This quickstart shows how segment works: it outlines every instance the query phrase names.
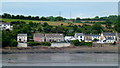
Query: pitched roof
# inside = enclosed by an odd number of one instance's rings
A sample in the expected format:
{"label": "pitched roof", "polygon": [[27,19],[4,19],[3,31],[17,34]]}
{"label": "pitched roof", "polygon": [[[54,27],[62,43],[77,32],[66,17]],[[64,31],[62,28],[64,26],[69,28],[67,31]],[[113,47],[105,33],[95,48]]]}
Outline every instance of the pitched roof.
{"label": "pitched roof", "polygon": [[101,36],[98,34],[94,34],[91,36]]}
{"label": "pitched roof", "polygon": [[52,33],[54,34],[45,34],[46,37],[64,37],[63,34],[59,34],[55,33],[56,34]]}
{"label": "pitched roof", "polygon": [[120,33],[118,33],[118,37],[120,38]]}
{"label": "pitched roof", "polygon": [[27,34],[19,34],[16,36],[27,36]]}
{"label": "pitched roof", "polygon": [[103,33],[104,36],[115,36],[115,33]]}
{"label": "pitched roof", "polygon": [[83,36],[85,34],[81,33],[74,33],[78,36]]}
{"label": "pitched roof", "polygon": [[44,34],[40,33],[36,33],[35,32],[34,37],[44,37]]}
{"label": "pitched roof", "polygon": [[98,34],[85,34],[85,36],[95,36],[93,37],[97,36],[101,36]]}

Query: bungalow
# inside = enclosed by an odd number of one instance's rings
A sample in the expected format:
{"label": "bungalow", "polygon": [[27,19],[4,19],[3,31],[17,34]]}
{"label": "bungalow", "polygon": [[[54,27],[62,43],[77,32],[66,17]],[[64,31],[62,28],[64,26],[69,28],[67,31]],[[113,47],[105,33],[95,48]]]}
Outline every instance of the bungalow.
{"label": "bungalow", "polygon": [[64,35],[63,34],[59,34],[55,33],[57,34],[45,34],[45,41],[48,42],[59,42],[64,41]]}
{"label": "bungalow", "polygon": [[18,34],[17,37],[18,47],[27,47],[27,34]]}
{"label": "bungalow", "polygon": [[80,42],[84,40],[84,34],[82,33],[75,33],[74,37],[76,38],[74,39],[78,39]]}
{"label": "bungalow", "polygon": [[100,40],[104,43],[114,43],[116,40],[116,34],[114,33],[101,33],[101,37]]}
{"label": "bungalow", "polygon": [[2,22],[0,22],[0,30],[6,30],[7,29],[12,30],[13,26],[10,25],[10,23]]}
{"label": "bungalow", "polygon": [[40,33],[35,33],[33,36],[34,42],[44,42],[45,38],[44,34]]}

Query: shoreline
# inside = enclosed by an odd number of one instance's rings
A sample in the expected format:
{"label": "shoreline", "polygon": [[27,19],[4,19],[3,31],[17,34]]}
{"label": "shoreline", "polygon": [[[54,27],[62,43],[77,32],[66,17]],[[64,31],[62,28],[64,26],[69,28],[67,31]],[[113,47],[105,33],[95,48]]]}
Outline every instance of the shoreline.
{"label": "shoreline", "polygon": [[48,53],[72,53],[70,54],[79,53],[118,53],[118,46],[112,46],[98,47],[86,47],[80,46],[78,47],[69,47],[59,48],[45,47],[39,47],[35,48],[31,47],[27,48],[4,48],[0,49],[1,51],[2,49],[1,53],[2,51],[2,54],[33,54]]}

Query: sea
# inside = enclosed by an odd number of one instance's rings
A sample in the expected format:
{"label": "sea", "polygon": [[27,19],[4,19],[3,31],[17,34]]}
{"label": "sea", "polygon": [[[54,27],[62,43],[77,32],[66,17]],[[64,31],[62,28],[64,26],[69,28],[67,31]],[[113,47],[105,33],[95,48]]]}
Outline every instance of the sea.
{"label": "sea", "polygon": [[2,57],[2,66],[118,66],[118,54],[114,53],[72,53],[74,54],[68,53],[41,53],[37,54],[3,54]]}

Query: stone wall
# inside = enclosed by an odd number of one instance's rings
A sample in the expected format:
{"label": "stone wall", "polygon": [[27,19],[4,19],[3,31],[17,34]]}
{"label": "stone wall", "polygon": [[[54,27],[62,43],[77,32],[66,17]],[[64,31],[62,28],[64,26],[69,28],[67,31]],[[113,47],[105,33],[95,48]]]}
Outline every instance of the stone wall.
{"label": "stone wall", "polygon": [[53,43],[52,42],[51,47],[66,47],[70,46],[70,43]]}
{"label": "stone wall", "polygon": [[27,43],[18,43],[17,47],[27,47]]}

